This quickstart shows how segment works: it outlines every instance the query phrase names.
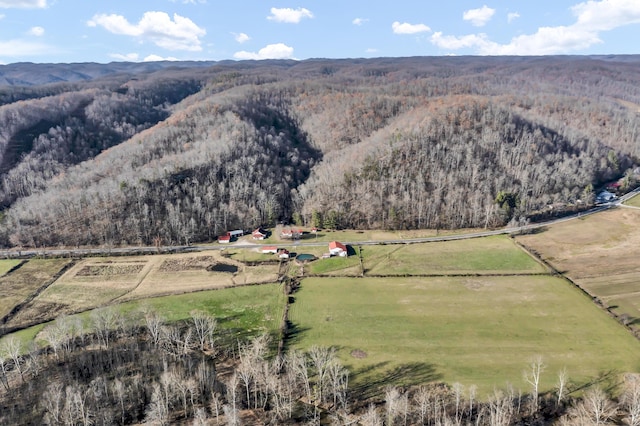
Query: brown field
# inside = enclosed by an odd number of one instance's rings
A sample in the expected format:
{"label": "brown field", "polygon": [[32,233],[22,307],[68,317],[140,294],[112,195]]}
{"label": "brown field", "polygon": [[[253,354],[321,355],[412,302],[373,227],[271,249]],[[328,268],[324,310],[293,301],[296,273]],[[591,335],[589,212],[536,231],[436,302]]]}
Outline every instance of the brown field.
{"label": "brown field", "polygon": [[580,219],[554,225],[540,233],[516,237],[518,241],[536,252],[545,260],[576,283],[591,295],[598,298],[617,315],[626,314],[630,320],[630,324],[637,329],[640,325],[640,247],[640,230],[637,225],[640,221],[640,210],[636,209],[617,208]]}
{"label": "brown field", "polygon": [[52,259],[46,260],[38,259],[34,259],[27,262],[19,268],[11,273],[0,278],[0,317],[4,317],[17,305],[21,303],[31,296],[45,284],[53,279],[57,273],[71,261],[64,259]]}
{"label": "brown field", "polygon": [[[67,271],[63,275],[31,302],[25,306],[9,325],[19,327],[52,319],[62,314],[75,313],[116,302],[163,295],[176,294],[202,290],[223,288],[233,286],[278,281],[278,264],[271,265],[249,266],[232,259],[223,258],[218,250],[193,254],[186,254],[101,258],[88,258],[80,261]],[[217,272],[211,269],[216,265],[238,268],[236,272]],[[13,301],[7,304],[9,310],[24,297],[17,302]]]}

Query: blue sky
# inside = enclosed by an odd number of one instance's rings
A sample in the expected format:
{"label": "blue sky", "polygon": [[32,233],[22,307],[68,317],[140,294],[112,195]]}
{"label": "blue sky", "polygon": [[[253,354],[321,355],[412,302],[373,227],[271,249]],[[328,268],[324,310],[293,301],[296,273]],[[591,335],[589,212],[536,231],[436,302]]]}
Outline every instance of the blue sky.
{"label": "blue sky", "polygon": [[248,0],[239,2],[216,0],[123,0],[98,1],[77,0],[0,0],[0,63],[24,62],[96,62],[166,60],[186,60],[348,58],[459,55],[640,54],[640,0],[481,0],[477,1],[393,0],[305,0]]}

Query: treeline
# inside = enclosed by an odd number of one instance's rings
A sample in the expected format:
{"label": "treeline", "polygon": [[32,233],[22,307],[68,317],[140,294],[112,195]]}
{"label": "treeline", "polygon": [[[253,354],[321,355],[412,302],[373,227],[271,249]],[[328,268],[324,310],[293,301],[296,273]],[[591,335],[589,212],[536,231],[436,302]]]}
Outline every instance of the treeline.
{"label": "treeline", "polygon": [[[547,215],[552,208],[583,209],[592,204],[596,191],[606,182],[623,178],[628,187],[638,178],[633,172],[640,162],[640,131],[638,121],[640,73],[633,58],[550,57],[546,58],[408,58],[365,60],[266,61],[219,64],[207,69],[166,70],[122,81],[114,77],[82,83],[82,89],[0,106],[0,150],[2,158],[0,195],[6,207],[0,227],[0,241],[6,246],[27,246],[149,244],[159,239],[166,244],[211,240],[229,229],[273,225],[279,221],[336,228],[428,228],[491,227]],[[43,85],[44,94],[54,89]]]}
{"label": "treeline", "polygon": [[519,424],[539,425],[636,424],[640,421],[640,376],[626,375],[622,381],[605,375],[586,387],[572,383],[566,371],[559,371],[554,389],[543,393],[539,388],[540,379],[548,374],[540,356],[524,364],[523,377],[530,387],[524,392],[508,385],[488,395],[480,395],[475,386],[423,382],[408,373],[406,385],[351,384],[349,372],[338,359],[334,348],[314,347],[305,352],[293,351],[278,354],[268,335],[261,335],[240,340],[232,331],[219,328],[216,318],[195,310],[188,320],[172,324],[151,308],[125,314],[114,307],[95,310],[84,321],[77,317],[60,317],[46,326],[38,336],[47,346],[26,348],[13,336],[5,337],[0,344],[0,423],[7,424],[87,425],[159,424],[226,425],[257,424],[358,424],[366,426],[399,425],[455,425],[468,424],[497,426]]}

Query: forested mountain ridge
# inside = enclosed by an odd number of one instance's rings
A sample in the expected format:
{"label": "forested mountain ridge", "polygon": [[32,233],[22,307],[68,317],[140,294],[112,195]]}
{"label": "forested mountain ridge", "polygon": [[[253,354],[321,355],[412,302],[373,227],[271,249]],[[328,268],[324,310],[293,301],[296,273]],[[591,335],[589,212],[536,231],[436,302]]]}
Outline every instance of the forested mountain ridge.
{"label": "forested mountain ridge", "polygon": [[640,161],[640,56],[617,57],[405,58],[245,62],[217,64],[205,68],[173,69],[27,88],[0,88],[0,167],[3,203],[2,236],[4,245],[26,246],[100,244],[149,244],[159,237],[165,244],[209,240],[230,228],[249,228],[282,220],[333,227],[402,228],[496,226],[543,211],[551,204],[588,205],[600,184],[623,177],[625,185],[635,179],[632,171]]}

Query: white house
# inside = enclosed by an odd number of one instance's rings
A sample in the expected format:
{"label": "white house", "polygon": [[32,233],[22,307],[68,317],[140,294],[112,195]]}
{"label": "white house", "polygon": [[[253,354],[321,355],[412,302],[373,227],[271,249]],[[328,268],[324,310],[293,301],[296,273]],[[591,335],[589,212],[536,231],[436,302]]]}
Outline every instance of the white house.
{"label": "white house", "polygon": [[343,244],[339,242],[335,241],[333,241],[329,243],[329,253],[334,256],[339,256],[344,257],[348,256],[348,252],[347,247]]}

